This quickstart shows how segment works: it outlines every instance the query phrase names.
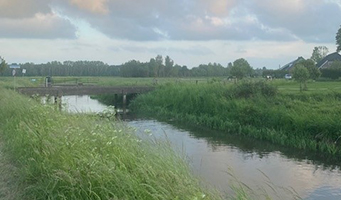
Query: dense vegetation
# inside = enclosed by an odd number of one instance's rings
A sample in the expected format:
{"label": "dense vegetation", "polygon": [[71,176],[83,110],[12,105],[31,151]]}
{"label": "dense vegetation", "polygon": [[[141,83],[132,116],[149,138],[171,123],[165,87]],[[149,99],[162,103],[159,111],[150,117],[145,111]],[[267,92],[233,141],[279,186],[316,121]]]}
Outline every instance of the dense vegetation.
{"label": "dense vegetation", "polygon": [[230,87],[219,83],[201,85],[187,84],[170,84],[163,86],[151,93],[139,96],[136,99],[131,105],[132,110],[139,112],[157,114],[160,116],[171,118],[204,126],[234,134],[241,134],[270,141],[277,144],[333,154],[340,156],[341,152],[340,143],[341,145],[341,125],[339,121],[341,110],[341,93],[335,92],[305,93],[301,94],[297,93],[279,93],[275,86],[267,84],[263,82],[244,82]]}
{"label": "dense vegetation", "polygon": [[0,138],[4,147],[2,151],[16,168],[11,176],[15,181],[16,186],[24,193],[17,199],[160,199],[219,199],[220,197],[202,189],[197,179],[193,178],[188,167],[182,158],[174,153],[166,143],[152,140],[142,140],[135,136],[132,129],[117,121],[112,121],[112,115],[107,115],[103,117],[84,115],[73,115],[57,112],[53,106],[41,105],[34,100],[19,95],[12,91],[0,88]]}

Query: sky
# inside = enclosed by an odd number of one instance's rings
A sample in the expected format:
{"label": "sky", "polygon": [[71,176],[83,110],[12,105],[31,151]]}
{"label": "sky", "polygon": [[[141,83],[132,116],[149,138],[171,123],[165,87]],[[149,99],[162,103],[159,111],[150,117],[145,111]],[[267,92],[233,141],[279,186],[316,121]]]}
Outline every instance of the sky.
{"label": "sky", "polygon": [[335,36],[341,24],[341,0],[0,0],[0,55],[9,63],[45,63],[50,61],[83,60],[102,61],[111,65],[118,65],[134,59],[143,62],[147,62],[158,55],[169,56],[176,64],[185,65],[189,68],[195,67],[200,64],[219,63],[225,66],[230,62],[240,58],[246,59],[253,68],[263,68],[276,69],[290,62],[300,56],[310,59],[314,46],[326,46],[331,54],[336,51]]}

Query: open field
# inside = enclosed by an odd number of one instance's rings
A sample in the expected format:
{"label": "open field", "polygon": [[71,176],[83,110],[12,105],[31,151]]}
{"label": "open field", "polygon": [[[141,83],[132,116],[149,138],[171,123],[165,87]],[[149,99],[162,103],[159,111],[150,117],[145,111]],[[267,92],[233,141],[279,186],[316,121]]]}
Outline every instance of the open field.
{"label": "open field", "polygon": [[[327,82],[327,81],[322,82],[314,81],[310,81],[307,83],[308,91],[307,91],[302,92],[310,94],[315,93],[324,93],[337,92],[341,92],[341,82],[335,81],[331,81]],[[283,80],[274,80],[270,83],[278,87],[280,93],[292,93],[290,94],[296,93],[300,93],[299,88],[299,83],[296,82],[292,80],[285,80],[281,79]]]}

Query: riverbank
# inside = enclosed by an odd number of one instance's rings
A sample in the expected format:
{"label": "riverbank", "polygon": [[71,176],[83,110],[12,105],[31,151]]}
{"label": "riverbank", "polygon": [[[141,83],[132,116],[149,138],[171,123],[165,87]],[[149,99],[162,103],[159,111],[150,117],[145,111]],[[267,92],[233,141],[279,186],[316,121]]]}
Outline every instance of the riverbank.
{"label": "riverbank", "polygon": [[203,85],[185,84],[170,84],[160,87],[155,91],[148,94],[141,95],[134,100],[130,107],[132,111],[137,112],[147,113],[203,126],[214,129],[223,131],[230,134],[237,134],[246,135],[255,138],[270,141],[276,144],[302,149],[306,149],[332,155],[341,156],[341,131],[341,125],[339,122],[341,115],[341,108],[340,93],[334,92],[330,92],[321,94],[317,93],[279,93],[275,86],[261,82],[251,83],[250,81],[232,86],[228,86],[218,83],[207,84]]}
{"label": "riverbank", "polygon": [[221,197],[209,189],[203,187],[198,179],[192,175],[184,158],[173,152],[167,143],[154,140],[142,140],[136,137],[132,129],[120,122],[111,120],[112,114],[104,117],[76,114],[72,115],[60,112],[53,106],[43,105],[33,99],[26,98],[12,91],[0,88],[0,131],[3,142],[3,153],[7,155],[9,160],[15,168],[7,176],[18,178],[13,182],[23,193],[15,199],[220,199]]}

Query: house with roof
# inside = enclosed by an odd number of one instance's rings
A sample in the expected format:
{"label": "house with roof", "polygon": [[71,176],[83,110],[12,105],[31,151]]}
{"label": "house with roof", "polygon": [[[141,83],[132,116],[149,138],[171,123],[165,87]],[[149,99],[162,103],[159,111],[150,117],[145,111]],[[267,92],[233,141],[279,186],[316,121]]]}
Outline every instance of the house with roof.
{"label": "house with roof", "polygon": [[298,57],[296,60],[292,61],[289,63],[280,68],[279,70],[288,71],[288,72],[292,70],[295,65],[300,62],[306,60],[302,57]]}
{"label": "house with roof", "polygon": [[319,69],[324,69],[329,68],[332,64],[332,63],[336,61],[340,61],[341,63],[341,55],[336,52],[328,55],[315,65]]}

